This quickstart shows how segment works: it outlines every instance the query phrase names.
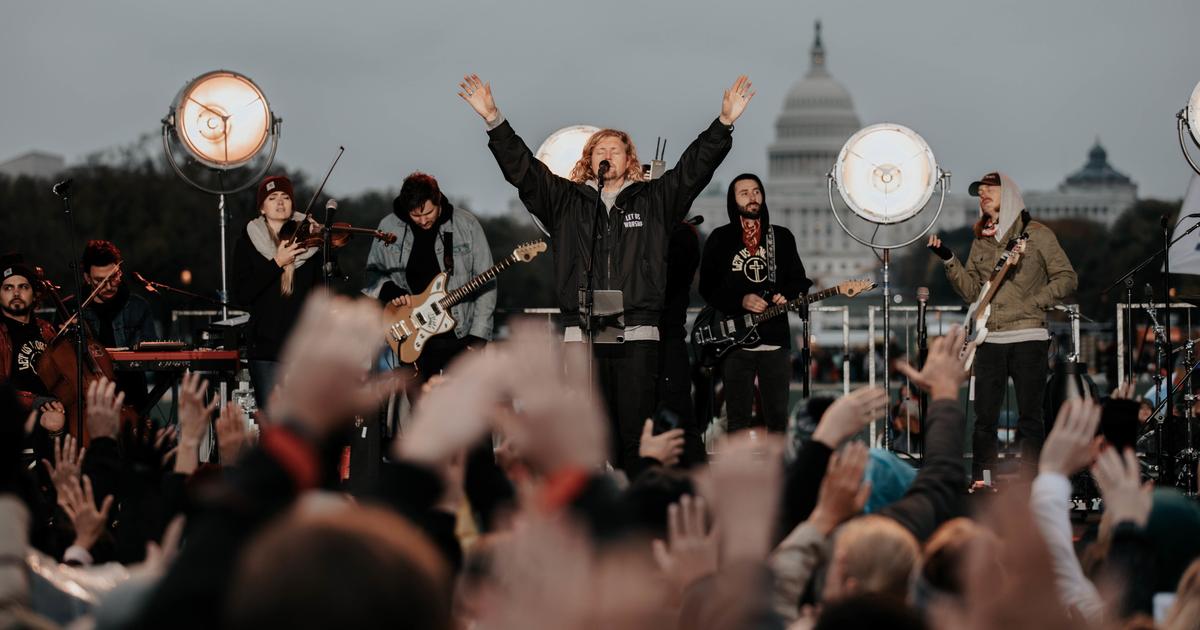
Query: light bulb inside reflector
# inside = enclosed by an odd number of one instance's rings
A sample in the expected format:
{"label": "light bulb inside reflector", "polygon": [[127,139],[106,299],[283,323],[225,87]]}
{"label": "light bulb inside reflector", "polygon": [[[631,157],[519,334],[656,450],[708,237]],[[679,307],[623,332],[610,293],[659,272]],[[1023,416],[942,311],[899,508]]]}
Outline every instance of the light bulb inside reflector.
{"label": "light bulb inside reflector", "polygon": [[850,210],[868,222],[886,224],[902,222],[920,212],[930,198],[938,179],[936,162],[929,146],[915,131],[901,125],[882,123],[860,129],[846,142],[839,154],[833,173],[840,194]]}
{"label": "light bulb inside reflector", "polygon": [[203,75],[188,83],[180,92],[175,101],[175,126],[176,134],[186,150],[198,161],[213,168],[228,169],[237,167],[251,160],[264,146],[271,132],[272,116],[268,103],[260,89],[247,77],[231,71],[215,71]]}
{"label": "light bulb inside reflector", "polygon": [[1187,107],[1186,118],[1190,133],[1195,143],[1200,146],[1200,82],[1195,87],[1189,99]]}
{"label": "light bulb inside reflector", "polygon": [[542,162],[555,174],[564,178],[569,177],[571,171],[582,155],[583,147],[593,134],[600,129],[590,125],[574,125],[559,129],[550,135],[540,146],[535,155]]}

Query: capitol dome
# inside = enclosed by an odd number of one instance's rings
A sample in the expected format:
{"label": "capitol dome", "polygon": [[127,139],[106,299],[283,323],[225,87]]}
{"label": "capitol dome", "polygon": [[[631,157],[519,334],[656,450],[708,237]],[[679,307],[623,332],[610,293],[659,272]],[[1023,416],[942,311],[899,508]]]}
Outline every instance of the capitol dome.
{"label": "capitol dome", "polygon": [[850,93],[828,73],[825,63],[825,52],[821,37],[821,26],[819,20],[815,25],[814,41],[810,51],[811,61],[809,70],[805,77],[792,86],[785,99],[783,110],[776,121],[776,139],[769,148],[769,180],[779,182],[822,184],[826,174],[832,167],[842,146],[849,137],[861,127]]}

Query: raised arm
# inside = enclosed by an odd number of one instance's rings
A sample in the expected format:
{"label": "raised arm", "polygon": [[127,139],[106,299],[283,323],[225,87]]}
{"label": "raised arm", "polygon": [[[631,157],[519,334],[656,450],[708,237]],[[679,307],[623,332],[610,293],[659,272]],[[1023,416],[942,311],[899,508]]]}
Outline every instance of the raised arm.
{"label": "raised arm", "polygon": [[691,143],[681,156],[678,163],[661,177],[650,184],[653,194],[657,195],[668,213],[668,220],[673,222],[682,220],[686,215],[691,203],[709,183],[714,173],[732,147],[732,125],[742,114],[755,93],[748,78],[742,74],[724,94],[720,114],[716,120]]}
{"label": "raised arm", "polygon": [[499,112],[494,100],[490,83],[485,83],[474,73],[463,78],[458,95],[471,106],[473,110],[483,118],[488,128],[489,146],[506,180],[518,189],[518,195],[528,210],[548,228],[557,223],[558,209],[562,207],[561,200],[572,190],[572,182],[552,173],[534,154]]}

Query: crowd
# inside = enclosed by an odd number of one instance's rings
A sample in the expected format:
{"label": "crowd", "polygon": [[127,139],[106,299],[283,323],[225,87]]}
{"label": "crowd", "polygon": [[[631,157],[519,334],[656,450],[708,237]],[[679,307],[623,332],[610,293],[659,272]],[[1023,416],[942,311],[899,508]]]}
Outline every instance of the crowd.
{"label": "crowd", "polygon": [[[6,627],[176,628],[180,627],[598,628],[1200,628],[1200,510],[1188,497],[1144,484],[1136,457],[1104,444],[1099,403],[1078,398],[1063,405],[1045,443],[1032,484],[1013,483],[995,493],[968,493],[963,453],[966,420],[958,398],[967,375],[959,356],[961,328],[933,341],[924,367],[898,366],[930,398],[923,463],[918,470],[853,438],[889,404],[883,389],[861,388],[827,405],[811,437],[786,453],[778,436],[751,430],[728,436],[706,465],[680,470],[680,430],[656,434],[650,422],[643,431],[635,475],[627,480],[607,468],[609,430],[582,344],[561,344],[540,324],[515,324],[508,339],[465,354],[419,392],[412,420],[393,444],[372,487],[351,497],[339,489],[340,446],[355,417],[412,382],[404,373],[370,374],[382,340],[379,303],[315,294],[309,299],[283,351],[277,381],[257,436],[248,432],[238,407],[210,401],[205,380],[190,374],[178,389],[179,423],[166,428],[121,420],[122,397],[111,382],[95,382],[87,390],[88,445],[52,435],[36,413],[22,419],[10,389],[4,391],[0,465],[0,624]],[[1076,539],[1071,519],[1071,477],[1089,468],[1104,500],[1099,532]],[[213,461],[200,462],[200,441],[211,425],[218,439]]]}

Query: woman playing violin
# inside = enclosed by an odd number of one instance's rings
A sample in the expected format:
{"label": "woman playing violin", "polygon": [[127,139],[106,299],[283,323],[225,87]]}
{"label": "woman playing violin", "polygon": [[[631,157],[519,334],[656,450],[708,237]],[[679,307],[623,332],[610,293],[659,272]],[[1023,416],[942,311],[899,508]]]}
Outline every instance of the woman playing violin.
{"label": "woman playing violin", "polygon": [[311,289],[319,283],[321,278],[319,247],[309,247],[280,238],[280,232],[287,226],[303,219],[303,215],[293,214],[294,193],[292,183],[286,176],[272,176],[264,179],[258,187],[256,206],[260,216],[248,223],[235,247],[234,262],[234,300],[251,314],[248,342],[250,373],[259,407],[264,408],[274,383],[274,374],[281,350]]}

